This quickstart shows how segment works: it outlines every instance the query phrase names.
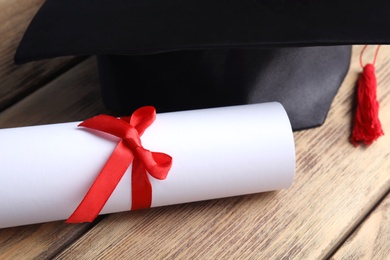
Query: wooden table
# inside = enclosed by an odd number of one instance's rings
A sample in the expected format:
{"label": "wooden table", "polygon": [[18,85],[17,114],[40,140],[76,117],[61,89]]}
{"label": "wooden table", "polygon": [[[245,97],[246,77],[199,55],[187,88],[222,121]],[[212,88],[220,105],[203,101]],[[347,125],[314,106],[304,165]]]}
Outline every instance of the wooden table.
{"label": "wooden table", "polygon": [[[0,229],[0,259],[43,259],[47,258],[70,259],[120,258],[133,259],[291,259],[390,259],[390,111],[390,46],[382,46],[377,62],[378,96],[380,104],[380,117],[386,135],[369,147],[354,147],[348,141],[351,130],[353,100],[356,80],[361,70],[358,59],[362,46],[354,46],[351,67],[343,84],[333,103],[325,124],[318,128],[294,133],[297,160],[296,177],[292,187],[286,190],[128,212],[101,216],[92,224],[66,225],[63,221],[10,228]],[[14,23],[21,25],[14,31],[5,26],[0,28],[5,41],[0,42],[0,53],[6,65],[0,67],[0,128],[81,120],[100,113],[109,113],[100,100],[95,59],[64,58],[24,65],[17,67],[11,64],[14,50],[29,20],[41,4],[41,0],[26,0],[22,10],[6,1],[0,2],[0,23],[12,18]],[[373,56],[374,48],[369,48],[365,54],[368,58]],[[33,68],[35,72],[34,78],[29,73]],[[15,17],[15,12],[24,14]]]}

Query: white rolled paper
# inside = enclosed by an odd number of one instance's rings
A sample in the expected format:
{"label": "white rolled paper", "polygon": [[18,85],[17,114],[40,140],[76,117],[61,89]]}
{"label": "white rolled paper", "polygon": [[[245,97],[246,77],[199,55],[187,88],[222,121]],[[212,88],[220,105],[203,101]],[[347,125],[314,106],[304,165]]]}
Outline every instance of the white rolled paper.
{"label": "white rolled paper", "polygon": [[[143,146],[148,150],[166,153],[173,157],[173,164],[166,180],[156,180],[149,176],[152,184],[152,207],[276,190],[291,187],[295,172],[295,153],[293,136],[289,120],[285,111],[279,103],[260,104],[197,110],[157,114],[156,120],[145,132],[141,138]],[[0,228],[67,219],[79,204],[115,148],[119,139],[110,135],[92,130],[78,127],[79,122],[7,129],[0,130]],[[131,166],[127,171],[101,212],[103,214],[130,210],[131,204]]]}

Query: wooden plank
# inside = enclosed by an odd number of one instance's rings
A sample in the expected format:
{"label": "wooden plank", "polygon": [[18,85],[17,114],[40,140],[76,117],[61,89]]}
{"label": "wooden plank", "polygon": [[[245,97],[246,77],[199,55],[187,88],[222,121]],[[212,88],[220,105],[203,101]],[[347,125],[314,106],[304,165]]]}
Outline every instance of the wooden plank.
{"label": "wooden plank", "polygon": [[0,259],[48,259],[54,256],[68,244],[85,232],[91,227],[87,224],[83,224],[77,227],[63,224],[63,222],[52,222],[50,223],[33,225],[10,228],[0,230]]}
{"label": "wooden plank", "polygon": [[0,115],[0,128],[4,128],[64,122],[79,121],[100,113],[106,113],[110,112],[103,105],[100,94],[99,79],[97,69],[97,65],[94,58],[90,58],[69,71],[46,86],[38,90],[17,104],[4,111]]}
{"label": "wooden plank", "polygon": [[390,255],[390,194],[388,194],[384,200],[379,205],[362,224],[342,246],[331,259],[337,260],[338,259],[382,259],[384,260],[389,259]]}
{"label": "wooden plank", "polygon": [[[354,147],[348,142],[353,114],[352,107],[356,80],[360,71],[359,56],[362,47],[358,46],[354,48],[351,68],[333,104],[325,125],[319,128],[295,133],[297,161],[297,170],[294,185],[288,190],[173,206],[110,215],[59,255],[58,259],[126,258],[131,259],[196,259],[223,259],[228,258],[239,259],[319,259],[328,257],[347,237],[390,189],[390,145],[390,134],[386,135],[369,147]],[[378,62],[378,96],[381,103],[380,115],[385,132],[390,132],[390,89],[385,82],[390,82],[390,46],[382,47]],[[366,54],[372,57],[374,51],[370,49]]]}
{"label": "wooden plank", "polygon": [[79,62],[81,58],[68,57],[30,63],[18,66],[14,65],[13,57],[17,47],[29,23],[37,11],[45,0],[2,0],[0,3],[0,33],[1,37],[0,46],[0,80],[0,111],[8,107],[29,94]]}
{"label": "wooden plank", "polygon": [[[0,114],[0,128],[23,126],[81,120],[100,113],[107,113],[101,101],[98,83],[97,67],[94,59],[91,58],[71,70],[10,108]],[[51,258],[66,246],[93,226],[92,224],[72,225],[67,225],[62,221],[49,223],[4,229],[0,229],[0,259],[38,259]]]}

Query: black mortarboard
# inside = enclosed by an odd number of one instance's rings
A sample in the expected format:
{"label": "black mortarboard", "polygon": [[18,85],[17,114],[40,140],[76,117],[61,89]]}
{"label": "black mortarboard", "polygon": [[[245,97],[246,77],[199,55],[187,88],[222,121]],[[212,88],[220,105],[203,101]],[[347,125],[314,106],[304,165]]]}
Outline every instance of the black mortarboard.
{"label": "black mortarboard", "polygon": [[167,111],[270,101],[279,101],[285,106],[294,130],[317,126],[323,123],[332,101],[349,67],[351,44],[390,43],[390,34],[386,25],[390,24],[390,1],[348,1],[302,0],[298,1],[274,0],[69,0],[47,0],[31,23],[19,47],[15,57],[17,63],[68,55],[97,55],[102,87],[103,99],[107,105],[123,113],[128,113],[143,105],[154,105],[159,112]]}

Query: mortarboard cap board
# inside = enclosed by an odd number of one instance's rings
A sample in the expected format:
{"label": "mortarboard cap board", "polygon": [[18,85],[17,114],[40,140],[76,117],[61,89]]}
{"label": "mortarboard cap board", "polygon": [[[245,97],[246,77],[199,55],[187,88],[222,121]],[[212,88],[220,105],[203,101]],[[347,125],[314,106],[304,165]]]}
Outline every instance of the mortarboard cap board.
{"label": "mortarboard cap board", "polygon": [[16,63],[69,55],[97,55],[103,98],[107,105],[123,113],[130,113],[142,105],[154,105],[159,112],[272,101],[280,101],[289,115],[294,131],[320,125],[324,122],[331,103],[349,67],[351,44],[390,43],[390,34],[384,25],[390,24],[390,1],[345,1],[303,0],[297,1],[261,0],[170,0],[166,1],[148,0],[46,0],[27,30],[15,56]]}

